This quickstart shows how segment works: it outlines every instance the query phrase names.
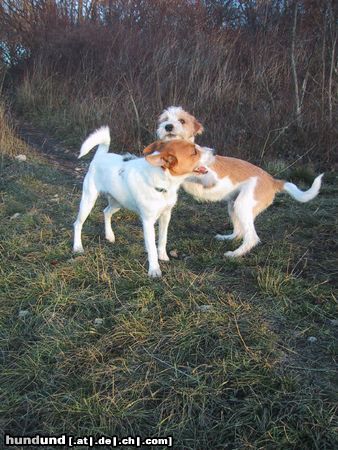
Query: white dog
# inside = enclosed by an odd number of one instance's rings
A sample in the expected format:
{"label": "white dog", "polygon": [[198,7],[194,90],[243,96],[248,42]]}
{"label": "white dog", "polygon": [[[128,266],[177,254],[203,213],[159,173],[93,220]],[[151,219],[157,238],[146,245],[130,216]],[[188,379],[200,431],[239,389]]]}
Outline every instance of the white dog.
{"label": "white dog", "polygon": [[[194,196],[199,201],[216,201],[227,200],[229,213],[234,227],[233,233],[226,235],[215,235],[218,240],[244,239],[242,245],[234,251],[229,251],[224,254],[230,257],[236,257],[245,254],[258,243],[259,239],[255,230],[254,223],[256,216],[272,204],[276,193],[283,191],[288,192],[296,201],[307,202],[316,197],[320,189],[323,173],[315,179],[310,189],[304,192],[300,190],[292,183],[276,179],[260,168],[248,162],[236,158],[224,157],[216,155],[212,164],[208,168],[208,173],[201,178],[190,178],[182,184],[184,190]],[[180,107],[169,107],[160,115],[158,124],[157,133],[161,139],[166,140],[181,138],[194,143],[195,135],[203,133],[203,127],[195,118],[186,112]]]}
{"label": "white dog", "polygon": [[[177,200],[177,192],[182,182],[194,173],[206,173],[205,165],[212,164],[213,156],[209,149],[204,149],[192,143],[182,140],[175,140],[168,142],[156,141],[143,151],[147,156],[143,158],[132,158],[121,155],[108,153],[110,142],[109,127],[102,127],[89,136],[82,145],[79,158],[85,155],[95,146],[99,146],[84,180],[82,196],[78,216],[74,224],[74,242],[73,251],[79,253],[83,252],[81,237],[81,232],[83,224],[93,207],[99,194],[107,195],[109,205],[104,209],[105,235],[110,242],[114,242],[115,238],[111,225],[111,216],[123,207],[129,209],[139,214],[143,225],[145,244],[148,255],[150,277],[161,277],[161,272],[158,260],[169,260],[166,249],[168,227],[171,215],[171,211]],[[156,247],[154,224],[159,219],[159,232],[158,251]]]}

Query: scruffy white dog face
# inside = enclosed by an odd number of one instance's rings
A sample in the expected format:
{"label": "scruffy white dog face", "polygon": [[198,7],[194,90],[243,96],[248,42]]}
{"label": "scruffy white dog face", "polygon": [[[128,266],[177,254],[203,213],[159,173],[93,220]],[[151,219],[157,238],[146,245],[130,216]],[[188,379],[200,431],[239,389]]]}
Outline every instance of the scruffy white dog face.
{"label": "scruffy white dog face", "polygon": [[157,135],[160,140],[183,139],[193,142],[196,135],[202,134],[204,130],[203,126],[199,123],[195,117],[185,111],[180,107],[171,106],[162,112],[158,120]]}

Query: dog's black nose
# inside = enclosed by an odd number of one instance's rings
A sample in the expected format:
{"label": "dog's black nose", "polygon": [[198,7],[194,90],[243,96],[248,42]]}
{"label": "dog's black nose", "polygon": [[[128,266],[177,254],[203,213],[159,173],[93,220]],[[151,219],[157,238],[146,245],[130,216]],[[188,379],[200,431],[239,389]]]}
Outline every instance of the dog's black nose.
{"label": "dog's black nose", "polygon": [[174,128],[172,124],[168,124],[165,126],[165,130],[169,132],[171,132],[173,129]]}

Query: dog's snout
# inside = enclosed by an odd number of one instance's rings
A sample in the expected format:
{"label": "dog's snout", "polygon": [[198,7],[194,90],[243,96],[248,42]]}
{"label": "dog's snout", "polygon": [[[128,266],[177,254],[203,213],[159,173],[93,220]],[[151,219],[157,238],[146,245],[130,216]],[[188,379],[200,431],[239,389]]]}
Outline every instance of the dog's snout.
{"label": "dog's snout", "polygon": [[171,132],[173,129],[174,128],[172,124],[168,124],[165,126],[165,130],[169,132]]}

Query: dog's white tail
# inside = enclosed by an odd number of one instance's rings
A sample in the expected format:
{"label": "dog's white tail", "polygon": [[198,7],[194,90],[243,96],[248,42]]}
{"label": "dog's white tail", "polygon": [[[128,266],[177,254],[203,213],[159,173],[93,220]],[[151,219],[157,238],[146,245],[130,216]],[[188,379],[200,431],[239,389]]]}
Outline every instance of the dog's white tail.
{"label": "dog's white tail", "polygon": [[307,202],[311,200],[317,196],[319,192],[321,185],[321,181],[324,174],[322,174],[315,178],[315,179],[311,187],[311,188],[306,191],[303,191],[298,188],[295,184],[289,182],[285,182],[283,188],[283,190],[287,192],[296,200],[300,202]]}
{"label": "dog's white tail", "polygon": [[80,158],[88,153],[94,146],[99,146],[97,153],[102,152],[107,153],[109,149],[110,143],[110,131],[108,126],[103,126],[92,133],[88,137],[83,143],[80,150],[80,154],[78,158]]}

